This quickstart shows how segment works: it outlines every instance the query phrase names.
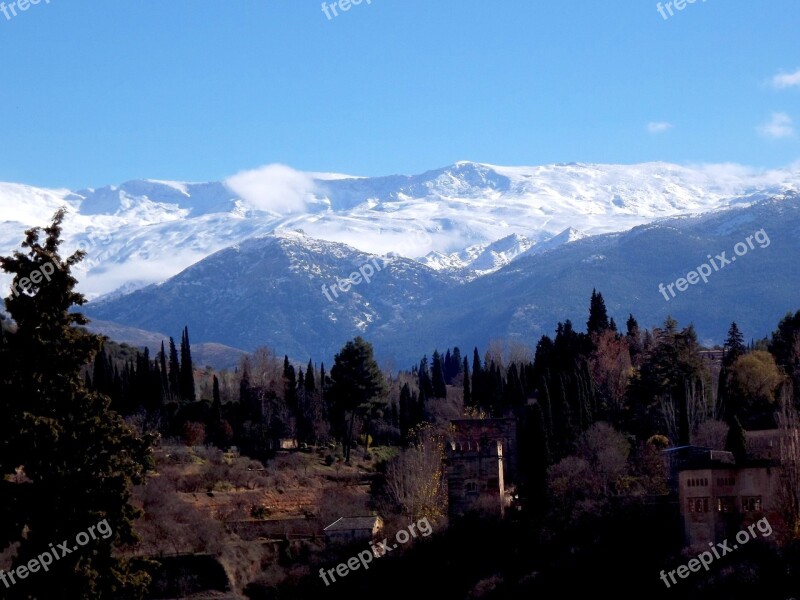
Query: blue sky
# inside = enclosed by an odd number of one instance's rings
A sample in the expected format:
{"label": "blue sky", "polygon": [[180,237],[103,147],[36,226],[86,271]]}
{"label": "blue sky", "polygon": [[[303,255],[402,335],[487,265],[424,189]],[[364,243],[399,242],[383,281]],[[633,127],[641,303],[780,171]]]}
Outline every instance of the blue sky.
{"label": "blue sky", "polygon": [[797,40],[800,5],[796,0],[698,0],[664,20],[651,0],[495,0],[366,0],[329,21],[317,0],[170,0],[166,2],[43,0],[7,20],[0,12],[0,180],[56,187],[94,187],[138,178],[211,181],[269,163],[283,163],[297,169],[371,175],[421,172],[463,159],[506,165],[531,165],[558,162],[735,162],[758,167],[786,166],[800,159],[800,74],[800,45]]}

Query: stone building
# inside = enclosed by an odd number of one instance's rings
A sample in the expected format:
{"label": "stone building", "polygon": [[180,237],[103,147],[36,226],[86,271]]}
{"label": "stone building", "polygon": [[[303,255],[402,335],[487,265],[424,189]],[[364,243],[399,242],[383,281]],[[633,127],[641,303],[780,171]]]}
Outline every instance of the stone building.
{"label": "stone building", "polygon": [[502,516],[510,502],[510,486],[517,476],[516,443],[516,419],[464,419],[452,421],[452,433],[446,447],[446,462],[449,508],[449,513],[451,520],[471,513],[486,515]]}
{"label": "stone building", "polygon": [[377,539],[383,530],[383,521],[381,517],[377,516],[359,516],[355,517],[342,517],[338,519],[333,523],[323,529],[327,545],[348,545],[354,543],[371,542]]}
{"label": "stone building", "polygon": [[673,473],[677,472],[676,481],[686,546],[696,546],[731,539],[737,532],[765,516],[774,527],[781,523],[780,502],[781,469],[778,450],[779,430],[747,432],[748,458],[744,464],[737,465],[731,452],[689,446],[669,450]]}

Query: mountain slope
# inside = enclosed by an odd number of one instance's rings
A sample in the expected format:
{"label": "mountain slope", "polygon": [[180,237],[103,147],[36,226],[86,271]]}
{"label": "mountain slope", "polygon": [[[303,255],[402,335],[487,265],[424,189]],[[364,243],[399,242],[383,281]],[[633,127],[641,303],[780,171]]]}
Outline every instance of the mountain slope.
{"label": "mountain slope", "polygon": [[17,248],[26,227],[45,224],[57,207],[64,204],[71,210],[64,229],[66,249],[85,248],[89,255],[78,271],[80,289],[91,297],[160,282],[213,253],[257,235],[301,228],[312,237],[349,244],[364,252],[379,254],[394,253],[413,259],[425,256],[424,265],[469,279],[492,273],[525,252],[534,253],[562,242],[558,235],[570,228],[590,234],[620,231],[663,217],[704,212],[769,197],[784,190],[800,189],[800,174],[790,169],[760,172],[729,165],[680,166],[663,163],[632,165],[567,164],[532,167],[507,167],[463,162],[417,175],[363,178],[340,175],[299,173],[286,168],[253,172],[221,182],[191,183],[144,180],[80,191],[44,190],[17,184],[0,184],[0,251],[9,252]]}
{"label": "mountain slope", "polygon": [[[800,194],[790,193],[745,206],[696,216],[665,219],[626,232],[589,237],[518,259],[498,271],[466,284],[407,259],[393,256],[371,279],[328,301],[321,288],[379,258],[347,246],[289,232],[259,237],[213,255],[165,282],[116,299],[90,303],[85,310],[92,317],[157,331],[176,331],[188,323],[194,341],[217,342],[249,350],[264,344],[302,360],[312,357],[327,361],[353,335],[362,335],[375,343],[378,356],[404,366],[444,344],[484,348],[491,339],[506,338],[534,346],[543,333],[552,333],[557,322],[569,318],[582,330],[593,287],[603,292],[609,311],[622,327],[630,311],[644,327],[660,324],[670,314],[684,324],[693,321],[703,341],[720,342],[732,320],[751,338],[769,334],[783,314],[800,306]],[[757,243],[737,260],[667,301],[659,290],[659,284],[669,285],[723,251],[732,258],[734,245],[762,230],[769,243],[763,248]]]}

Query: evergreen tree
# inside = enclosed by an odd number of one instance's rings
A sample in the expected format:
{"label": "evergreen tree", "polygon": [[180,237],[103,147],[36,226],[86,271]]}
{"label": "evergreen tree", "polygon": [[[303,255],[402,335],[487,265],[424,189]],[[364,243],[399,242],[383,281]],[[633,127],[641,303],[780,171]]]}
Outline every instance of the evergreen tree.
{"label": "evergreen tree", "polygon": [[195,386],[188,329],[187,325],[183,331],[181,343],[180,384],[180,397],[187,402],[194,402],[196,399]]}
{"label": "evergreen tree", "polygon": [[610,325],[604,300],[602,294],[593,289],[590,304],[589,318],[587,322],[587,332],[589,335],[601,333],[606,330],[609,329]]}
{"label": "evergreen tree", "polygon": [[626,335],[629,337],[638,338],[639,334],[639,326],[637,321],[632,314],[629,314],[629,317],[626,322]]}
{"label": "evergreen tree", "polygon": [[334,405],[338,408],[337,412],[345,421],[343,431],[343,441],[345,460],[349,462],[355,421],[359,414],[364,415],[371,409],[370,403],[383,396],[386,390],[386,382],[374,358],[372,345],[359,337],[347,343],[335,357],[331,373],[332,384],[330,392]]}
{"label": "evergreen tree", "polygon": [[212,393],[213,397],[213,405],[221,407],[221,403],[219,383],[218,379],[216,375],[213,375],[213,389]]}
{"label": "evergreen tree", "polygon": [[305,389],[307,393],[311,393],[316,391],[316,387],[314,367],[312,362],[310,358],[309,360],[306,372]]}
{"label": "evergreen tree", "polygon": [[414,419],[415,415],[415,408],[412,403],[412,397],[410,389],[406,382],[401,388],[399,400],[399,426],[401,437],[404,443],[407,439],[408,433],[416,424]]}
{"label": "evergreen tree", "polygon": [[463,372],[462,367],[463,361],[459,347],[455,346],[453,350],[451,361],[453,371],[450,376],[450,381],[447,382],[452,384],[455,379]]}
{"label": "evergreen tree", "polygon": [[169,373],[167,367],[165,349],[163,339],[162,341],[158,359],[159,361],[160,367],[161,387],[162,391],[161,395],[163,399],[169,400],[170,394],[170,388]]}
{"label": "evergreen tree", "polygon": [[723,349],[723,367],[729,368],[741,356],[747,352],[744,342],[743,336],[735,322],[733,322],[730,327],[728,333]]}
{"label": "evergreen tree", "polygon": [[483,372],[480,358],[477,347],[475,347],[473,353],[472,378],[472,396],[473,406],[480,407],[484,405],[486,398],[483,382]]}
{"label": "evergreen tree", "polygon": [[469,370],[468,359],[464,356],[463,363],[463,371],[464,375],[463,382],[463,403],[465,408],[473,407],[471,391]]}
{"label": "evergreen tree", "polygon": [[747,457],[747,445],[745,432],[737,416],[733,417],[729,428],[725,446],[725,450],[732,452],[736,460],[737,464],[741,466],[745,461]]}
{"label": "evergreen tree", "polygon": [[427,355],[426,354],[420,362],[418,370],[418,384],[420,391],[420,395],[427,399],[434,397],[434,390],[428,363]]}
{"label": "evergreen tree", "polygon": [[173,338],[170,336],[169,343],[169,375],[168,373],[170,395],[171,401],[177,401],[182,397],[180,388],[181,378],[181,370],[176,347]]}
{"label": "evergreen tree", "polygon": [[[70,310],[85,303],[85,297],[74,290],[77,283],[70,270],[86,256],[81,250],[64,259],[59,255],[61,225],[66,211],[58,210],[50,227],[29,229],[22,245],[27,251],[0,258],[0,266],[14,277],[15,287],[24,279],[30,282],[19,295],[6,297],[4,305],[18,327],[14,333],[6,332],[0,353],[0,484],[0,551],[17,542],[12,568],[21,567],[51,549],[54,542],[71,539],[105,521],[112,535],[91,540],[90,545],[72,550],[32,577],[18,581],[10,590],[3,589],[4,598],[142,598],[149,579],[145,573],[135,570],[114,548],[136,543],[133,524],[139,513],[131,504],[132,486],[143,483],[150,464],[151,437],[139,438],[110,407],[110,398],[99,393],[86,390],[82,372],[102,347],[102,338],[82,328],[89,322],[81,313]],[[26,484],[13,484],[5,477],[19,468],[26,474]],[[34,279],[31,273],[50,273],[50,277]]]}
{"label": "evergreen tree", "polygon": [[293,365],[289,363],[288,355],[285,354],[283,368],[284,390],[284,399],[287,405],[292,409],[296,409],[297,403],[297,396],[296,392],[297,388],[297,384],[296,373]]}
{"label": "evergreen tree", "polygon": [[431,385],[434,398],[446,398],[446,386],[442,362],[438,351],[434,351],[431,370],[432,385]]}

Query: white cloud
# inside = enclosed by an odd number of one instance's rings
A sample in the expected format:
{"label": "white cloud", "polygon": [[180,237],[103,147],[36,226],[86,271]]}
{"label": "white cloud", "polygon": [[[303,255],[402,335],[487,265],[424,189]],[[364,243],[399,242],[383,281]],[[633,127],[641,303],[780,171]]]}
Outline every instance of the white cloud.
{"label": "white cloud", "polygon": [[774,112],[771,116],[770,120],[756,128],[763,136],[776,139],[792,137],[795,135],[795,131],[792,118],[788,114],[781,112]]}
{"label": "white cloud", "polygon": [[667,122],[649,122],[647,125],[647,131],[652,134],[658,134],[663,133],[673,128],[673,125]]}
{"label": "white cloud", "polygon": [[796,87],[800,86],[800,68],[798,70],[792,73],[780,73],[774,76],[771,80],[771,85],[777,89],[783,89],[791,87]]}
{"label": "white cloud", "polygon": [[272,164],[253,170],[241,172],[229,178],[225,182],[228,187],[243,199],[257,209],[281,214],[285,214],[305,211],[308,203],[312,200],[316,187],[316,183],[311,175],[280,164]]}

